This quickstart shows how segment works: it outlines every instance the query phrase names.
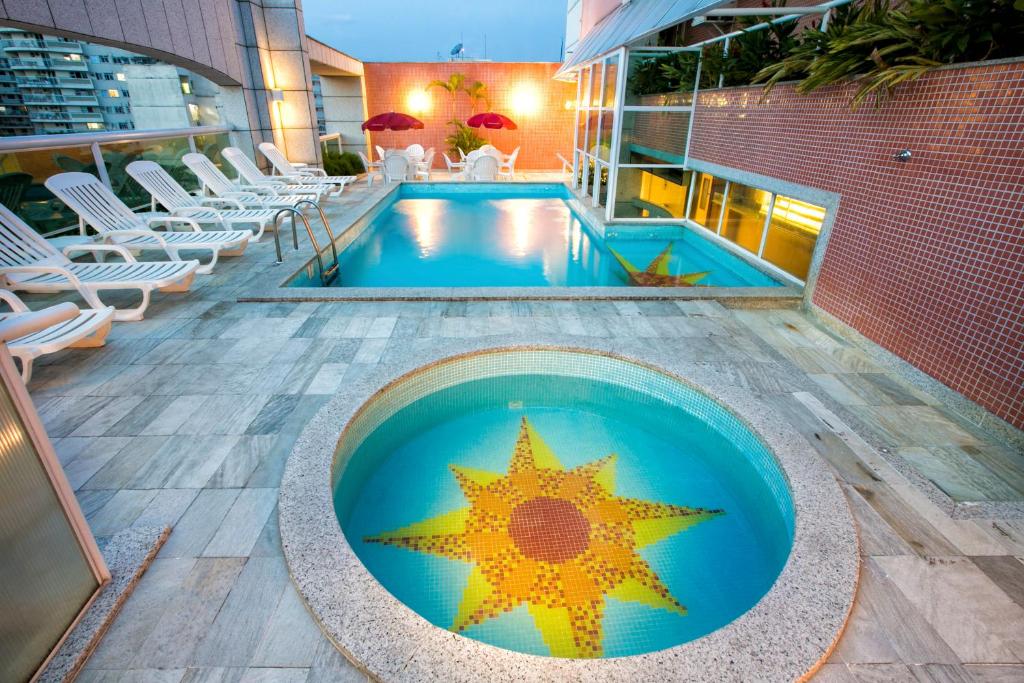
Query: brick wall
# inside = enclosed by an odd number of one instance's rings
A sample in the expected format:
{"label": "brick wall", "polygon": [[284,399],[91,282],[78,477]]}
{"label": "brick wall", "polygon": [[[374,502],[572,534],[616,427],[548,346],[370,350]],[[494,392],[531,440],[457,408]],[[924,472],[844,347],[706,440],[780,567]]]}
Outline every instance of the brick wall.
{"label": "brick wall", "polygon": [[[430,110],[423,112],[411,112],[409,98],[412,91],[422,91],[431,80],[447,80],[452,73],[459,72],[467,75],[467,84],[479,80],[488,86],[492,110],[507,115],[519,125],[516,131],[479,129],[479,134],[503,151],[510,153],[517,145],[522,147],[516,169],[560,169],[556,151],[571,160],[574,111],[565,109],[565,101],[575,101],[576,84],[552,80],[559,64],[539,63],[460,62],[455,63],[368,63],[364,65],[367,110],[370,116],[383,112],[398,111],[412,114],[424,122],[425,129],[400,132],[387,131],[370,134],[371,144],[386,147],[404,147],[415,142],[437,150],[436,167],[445,168],[440,154],[447,148],[443,140],[450,130],[446,123],[451,115],[447,93],[437,87],[426,92]],[[516,111],[514,99],[526,87],[536,94],[538,110],[528,113]],[[457,98],[456,117],[463,122],[472,114],[468,97],[461,93]]]}
{"label": "brick wall", "polygon": [[[808,96],[797,96],[789,86],[777,87],[767,102],[759,104],[759,88],[735,88],[701,94],[690,152],[696,158],[842,194],[812,302],[886,348],[1015,426],[1024,429],[1024,61],[940,70],[899,89],[897,97],[879,108],[868,105],[853,113],[848,106],[850,87],[832,87]],[[910,163],[894,162],[891,155],[907,147],[913,153]]]}

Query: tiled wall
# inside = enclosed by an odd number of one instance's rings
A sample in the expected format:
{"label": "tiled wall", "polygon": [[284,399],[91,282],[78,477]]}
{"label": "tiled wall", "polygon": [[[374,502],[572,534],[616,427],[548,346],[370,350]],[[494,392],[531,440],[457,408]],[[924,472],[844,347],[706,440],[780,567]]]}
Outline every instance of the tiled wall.
{"label": "tiled wall", "polygon": [[[896,98],[877,108],[869,104],[854,112],[849,108],[850,87],[830,87],[808,96],[797,96],[789,86],[779,86],[763,104],[759,88],[738,88],[701,93],[690,152],[693,158],[839,193],[842,197],[820,270],[812,302],[879,344],[1019,428],[1024,428],[1024,61],[940,70],[899,89]],[[909,163],[894,162],[893,153],[906,148],[913,153]]]}
{"label": "tiled wall", "polygon": [[[387,148],[407,146],[413,142],[437,149],[436,168],[445,168],[441,153],[447,148],[443,140],[451,128],[445,124],[451,117],[447,93],[437,88],[427,91],[429,110],[424,112],[411,111],[409,99],[414,91],[422,91],[432,80],[446,80],[452,73],[461,72],[467,76],[467,84],[479,80],[488,86],[492,110],[507,115],[519,125],[517,131],[479,129],[480,134],[501,150],[509,153],[517,146],[522,146],[516,169],[560,169],[556,151],[571,160],[574,112],[565,108],[566,102],[576,100],[576,85],[551,79],[559,65],[551,63],[455,62],[450,63],[364,63],[367,111],[370,116],[389,111],[409,112],[425,123],[425,129],[400,132],[387,131],[370,134],[371,143]],[[515,94],[525,88],[532,89],[536,93],[537,110],[529,114],[515,110]],[[456,117],[464,122],[472,114],[468,97],[461,93],[457,99]]]}

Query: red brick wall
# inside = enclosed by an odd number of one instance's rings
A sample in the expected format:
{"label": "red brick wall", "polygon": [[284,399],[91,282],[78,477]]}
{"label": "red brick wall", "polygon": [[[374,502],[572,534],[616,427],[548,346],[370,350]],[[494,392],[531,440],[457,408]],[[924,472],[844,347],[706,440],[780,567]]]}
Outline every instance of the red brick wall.
{"label": "red brick wall", "polygon": [[[425,129],[400,132],[388,131],[370,134],[370,144],[386,147],[404,147],[415,142],[437,150],[435,167],[444,168],[441,152],[445,151],[444,137],[449,133],[450,106],[447,93],[437,87],[427,91],[430,107],[427,112],[415,113],[410,110],[410,92],[423,90],[431,80],[446,80],[452,73],[459,72],[467,75],[467,84],[479,80],[488,86],[492,110],[510,116],[518,126],[516,131],[479,129],[480,135],[508,154],[517,146],[522,146],[516,169],[553,169],[561,167],[556,152],[571,160],[574,111],[565,109],[565,101],[575,101],[576,85],[552,79],[559,65],[552,63],[457,62],[453,63],[365,63],[366,104],[370,115],[391,111],[411,113],[425,123]],[[514,96],[526,86],[536,93],[539,109],[531,114],[514,110]],[[469,99],[464,93],[457,96],[456,117],[464,122],[472,113]]]}
{"label": "red brick wall", "polygon": [[[942,70],[901,88],[895,98],[879,108],[868,105],[853,113],[848,106],[850,88],[835,86],[807,96],[797,96],[789,85],[777,88],[766,103],[759,105],[759,88],[738,88],[701,94],[690,152],[696,158],[842,194],[812,302],[887,349],[1016,426],[1024,429],[1024,62],[1018,62]],[[913,152],[910,163],[895,163],[891,155],[907,147]]]}

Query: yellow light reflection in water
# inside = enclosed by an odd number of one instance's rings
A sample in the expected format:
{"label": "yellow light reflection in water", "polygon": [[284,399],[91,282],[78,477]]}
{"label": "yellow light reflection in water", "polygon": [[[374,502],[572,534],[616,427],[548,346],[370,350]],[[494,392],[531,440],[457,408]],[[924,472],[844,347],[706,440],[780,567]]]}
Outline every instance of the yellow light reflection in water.
{"label": "yellow light reflection in water", "polygon": [[415,209],[410,213],[413,233],[422,257],[430,257],[437,248],[439,224],[443,209],[442,200],[432,199],[422,199],[415,202]]}

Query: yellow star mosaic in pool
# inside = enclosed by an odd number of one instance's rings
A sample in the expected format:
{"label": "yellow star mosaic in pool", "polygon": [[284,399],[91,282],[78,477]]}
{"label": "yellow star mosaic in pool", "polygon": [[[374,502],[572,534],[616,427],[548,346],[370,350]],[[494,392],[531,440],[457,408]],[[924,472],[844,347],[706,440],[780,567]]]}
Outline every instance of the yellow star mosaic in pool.
{"label": "yellow star mosaic in pool", "polygon": [[614,455],[566,470],[524,416],[507,474],[502,474],[456,466],[450,466],[470,506],[364,540],[386,544],[474,564],[451,630],[460,632],[525,604],[552,655],[563,657],[601,657],[603,636],[602,621],[607,597],[686,614],[686,609],[670,592],[637,550],[720,514],[723,510],[708,510],[614,496]]}

